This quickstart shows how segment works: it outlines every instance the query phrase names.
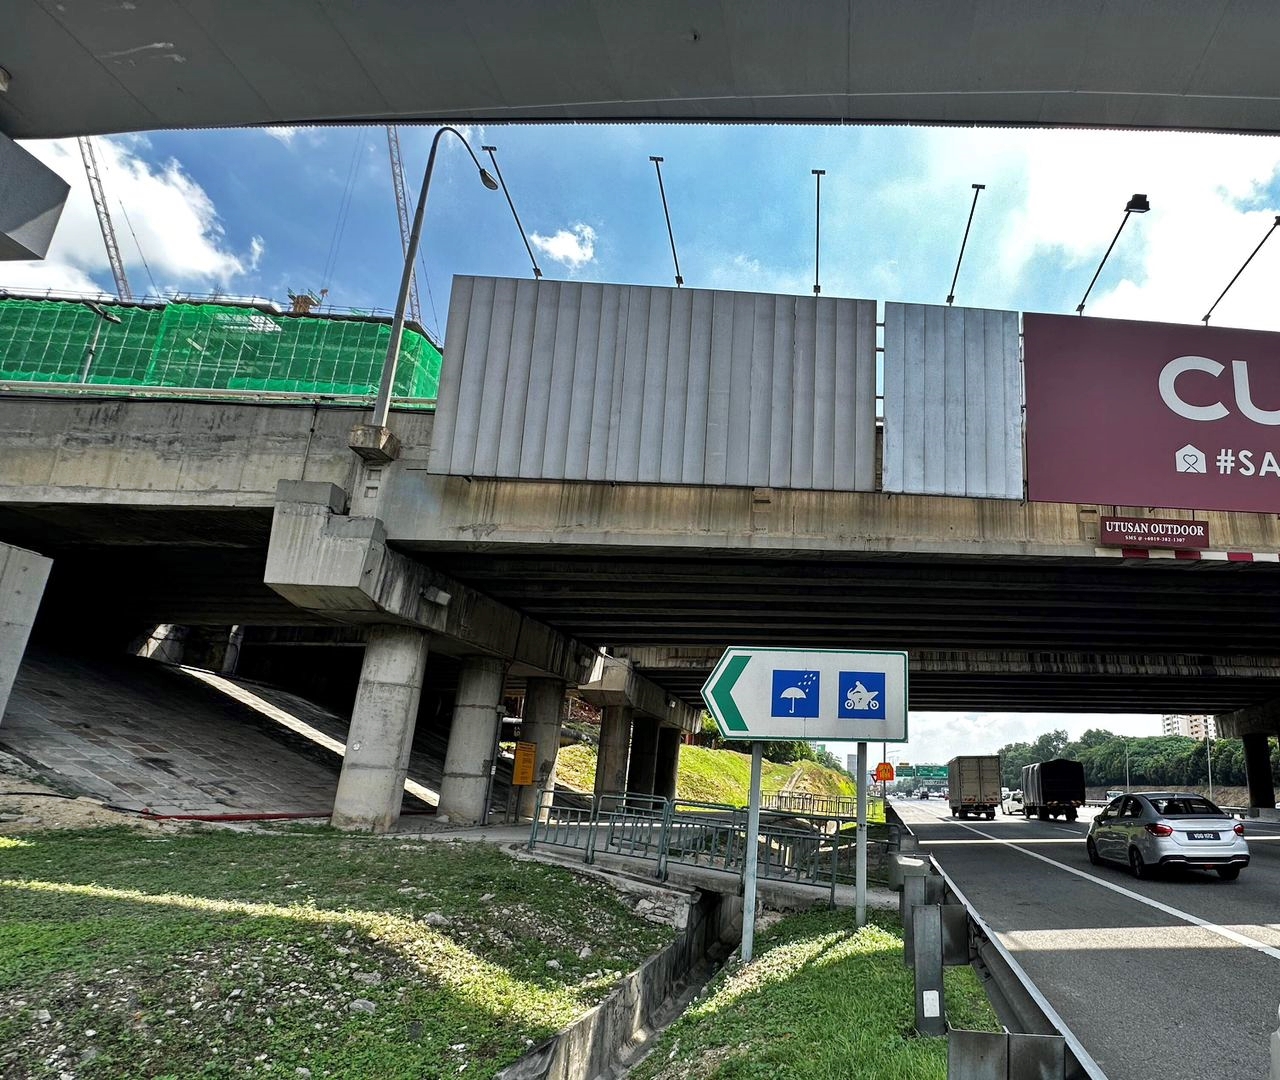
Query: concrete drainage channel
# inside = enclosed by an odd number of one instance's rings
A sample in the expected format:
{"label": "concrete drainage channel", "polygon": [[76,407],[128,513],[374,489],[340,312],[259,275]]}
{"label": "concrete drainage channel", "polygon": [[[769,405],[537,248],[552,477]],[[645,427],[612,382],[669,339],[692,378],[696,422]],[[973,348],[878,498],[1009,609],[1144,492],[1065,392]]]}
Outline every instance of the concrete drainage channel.
{"label": "concrete drainage channel", "polygon": [[650,1040],[676,1019],[725,961],[741,935],[742,898],[709,892],[690,892],[683,930],[673,943],[620,981],[615,989],[601,1004],[496,1075],[495,1080],[597,1080],[624,1075],[628,1067],[637,1061]]}

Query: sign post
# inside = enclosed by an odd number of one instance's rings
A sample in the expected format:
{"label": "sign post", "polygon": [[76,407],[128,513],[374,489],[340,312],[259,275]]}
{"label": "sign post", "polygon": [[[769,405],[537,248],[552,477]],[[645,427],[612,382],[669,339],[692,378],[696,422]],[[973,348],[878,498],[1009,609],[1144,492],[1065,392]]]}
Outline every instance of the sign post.
{"label": "sign post", "polygon": [[743,923],[741,952],[744,964],[752,959],[756,908],[760,810],[763,744],[760,740],[752,743],[752,755],[744,872]]}
{"label": "sign post", "polygon": [[855,908],[856,924],[860,927],[864,925],[866,920],[866,890],[865,886],[867,855],[866,843],[867,839],[867,742],[858,742],[857,747],[858,780],[857,797],[857,824],[855,866]]}
{"label": "sign post", "polygon": [[756,897],[762,740],[851,740],[858,744],[858,825],[856,859],[856,906],[859,925],[865,921],[867,741],[907,742],[907,654],[903,652],[757,648],[739,646],[727,648],[701,690],[703,699],[725,741],[752,741],[752,770],[748,814],[747,854],[744,871],[743,960],[752,957]]}

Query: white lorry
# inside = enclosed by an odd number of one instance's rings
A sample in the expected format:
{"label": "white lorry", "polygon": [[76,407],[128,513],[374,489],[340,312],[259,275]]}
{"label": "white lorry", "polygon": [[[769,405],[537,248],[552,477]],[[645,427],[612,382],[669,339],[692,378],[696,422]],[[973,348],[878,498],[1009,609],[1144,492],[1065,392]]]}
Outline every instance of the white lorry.
{"label": "white lorry", "polygon": [[948,763],[949,778],[948,782],[949,800],[952,816],[964,818],[972,816],[994,819],[997,807],[1001,801],[1002,787],[1000,758],[996,755],[967,755],[954,757]]}

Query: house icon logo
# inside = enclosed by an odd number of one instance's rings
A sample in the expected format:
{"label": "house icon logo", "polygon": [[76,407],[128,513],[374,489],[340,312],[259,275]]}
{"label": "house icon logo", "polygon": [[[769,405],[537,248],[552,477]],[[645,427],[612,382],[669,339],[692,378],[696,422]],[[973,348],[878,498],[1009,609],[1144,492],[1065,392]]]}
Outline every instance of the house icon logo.
{"label": "house icon logo", "polygon": [[1175,468],[1178,473],[1194,473],[1203,474],[1207,472],[1205,452],[1189,443],[1175,452]]}

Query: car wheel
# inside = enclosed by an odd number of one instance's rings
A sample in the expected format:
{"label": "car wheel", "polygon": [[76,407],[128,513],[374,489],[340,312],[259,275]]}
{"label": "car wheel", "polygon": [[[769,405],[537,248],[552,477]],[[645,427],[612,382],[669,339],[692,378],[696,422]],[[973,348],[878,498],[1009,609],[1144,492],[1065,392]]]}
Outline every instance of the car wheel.
{"label": "car wheel", "polygon": [[993,810],[987,813],[987,819],[993,821],[995,818],[995,811]]}
{"label": "car wheel", "polygon": [[1088,838],[1086,842],[1086,848],[1088,857],[1091,864],[1095,865],[1099,865],[1101,861],[1096,848],[1093,838]]}
{"label": "car wheel", "polygon": [[1236,880],[1239,876],[1241,868],[1238,866],[1228,866],[1216,868],[1216,872],[1221,879],[1229,881]]}
{"label": "car wheel", "polygon": [[1066,820],[1070,822],[1075,822],[1078,818],[1078,812],[1074,809],[1066,811]]}
{"label": "car wheel", "polygon": [[1140,851],[1135,847],[1129,849],[1129,861],[1131,870],[1135,878],[1142,879],[1148,879],[1151,875],[1151,869],[1145,861]]}

